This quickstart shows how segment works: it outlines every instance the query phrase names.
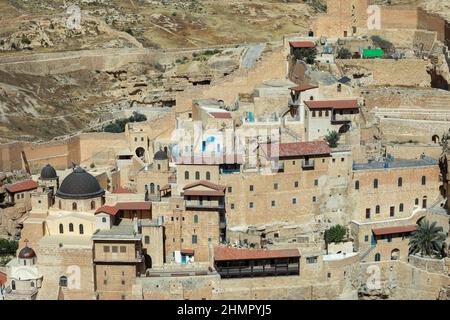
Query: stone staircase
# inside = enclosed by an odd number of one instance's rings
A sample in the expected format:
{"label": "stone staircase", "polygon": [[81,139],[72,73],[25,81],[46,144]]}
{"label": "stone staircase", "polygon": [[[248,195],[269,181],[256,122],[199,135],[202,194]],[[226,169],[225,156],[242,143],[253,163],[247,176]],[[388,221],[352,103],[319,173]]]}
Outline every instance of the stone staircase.
{"label": "stone staircase", "polygon": [[361,262],[365,262],[364,259],[374,250],[375,246],[373,245],[371,246],[363,253],[362,254],[361,256],[360,254],[360,260]]}

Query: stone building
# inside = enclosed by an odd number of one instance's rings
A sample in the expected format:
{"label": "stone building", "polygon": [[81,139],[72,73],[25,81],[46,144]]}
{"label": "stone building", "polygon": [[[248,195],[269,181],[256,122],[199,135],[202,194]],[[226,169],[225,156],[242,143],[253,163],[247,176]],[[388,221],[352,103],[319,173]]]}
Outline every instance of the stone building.
{"label": "stone building", "polygon": [[34,250],[26,245],[25,247],[20,250],[17,258],[10,261],[7,266],[7,277],[9,285],[5,288],[5,300],[35,300],[37,296],[39,288],[42,286],[43,277],[40,273],[36,265],[37,261],[37,257]]}

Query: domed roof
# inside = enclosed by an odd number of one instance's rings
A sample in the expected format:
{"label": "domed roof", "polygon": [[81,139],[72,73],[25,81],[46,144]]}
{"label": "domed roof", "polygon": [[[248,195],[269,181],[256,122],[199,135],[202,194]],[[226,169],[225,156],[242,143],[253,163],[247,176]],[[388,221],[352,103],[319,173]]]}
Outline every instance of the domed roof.
{"label": "domed roof", "polygon": [[154,160],[167,160],[168,158],[168,157],[167,153],[162,150],[159,150],[159,151],[155,153],[154,158]]}
{"label": "domed roof", "polygon": [[41,171],[40,179],[45,180],[50,180],[55,179],[57,178],[57,174],[55,169],[49,164],[47,164]]}
{"label": "domed roof", "polygon": [[27,246],[25,246],[19,253],[18,258],[23,259],[30,259],[36,257],[36,255],[35,251]]}
{"label": "domed roof", "polygon": [[76,167],[63,181],[60,187],[56,193],[56,197],[57,196],[64,199],[86,199],[98,197],[104,195],[105,191],[100,185],[95,177],[90,174],[80,167]]}

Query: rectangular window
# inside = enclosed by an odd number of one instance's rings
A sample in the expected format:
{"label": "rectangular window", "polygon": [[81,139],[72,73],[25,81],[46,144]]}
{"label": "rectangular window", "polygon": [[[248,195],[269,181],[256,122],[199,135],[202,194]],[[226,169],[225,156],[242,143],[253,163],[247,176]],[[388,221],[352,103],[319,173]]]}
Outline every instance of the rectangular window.
{"label": "rectangular window", "polygon": [[116,246],[112,246],[112,253],[117,253],[118,251],[118,247]]}
{"label": "rectangular window", "polygon": [[249,202],[249,208],[253,208],[253,202]]}
{"label": "rectangular window", "polygon": [[276,206],[276,201],[274,200],[271,201],[271,206],[274,207]]}
{"label": "rectangular window", "polygon": [[249,191],[253,191],[254,190],[254,186],[252,185],[249,186]]}
{"label": "rectangular window", "polygon": [[232,193],[232,187],[228,187],[228,193]]}
{"label": "rectangular window", "polygon": [[317,186],[318,186],[319,181],[317,180],[319,179],[315,179],[314,181],[314,185]]}
{"label": "rectangular window", "polygon": [[315,203],[317,200],[316,196],[313,196],[312,198],[312,202]]}
{"label": "rectangular window", "polygon": [[192,244],[197,244],[197,235],[192,235]]}
{"label": "rectangular window", "polygon": [[392,206],[390,208],[390,215],[392,218],[395,214],[395,208],[396,207]]}
{"label": "rectangular window", "polygon": [[366,242],[370,241],[369,240],[369,236],[367,235],[365,235],[364,240]]}
{"label": "rectangular window", "polygon": [[297,181],[294,182],[294,187],[297,188],[299,187],[299,182]]}
{"label": "rectangular window", "polygon": [[234,203],[231,203],[230,206],[231,209],[234,209],[235,207]]}
{"label": "rectangular window", "polygon": [[297,204],[297,198],[292,198],[292,204],[295,204],[293,205]]}
{"label": "rectangular window", "polygon": [[296,161],[292,161],[292,165],[295,165],[296,163]]}
{"label": "rectangular window", "polygon": [[371,211],[370,207],[369,209],[368,207],[366,210],[366,219],[370,219]]}
{"label": "rectangular window", "polygon": [[278,190],[278,183],[274,183],[274,190]]}
{"label": "rectangular window", "polygon": [[109,253],[110,251],[110,247],[108,246],[103,246],[103,252],[105,253]]}
{"label": "rectangular window", "polygon": [[404,205],[402,202],[399,206],[399,212],[403,212],[404,210]]}
{"label": "rectangular window", "polygon": [[318,257],[316,256],[312,256],[314,257],[307,257],[306,260],[307,264],[313,264],[317,263],[318,259]]}
{"label": "rectangular window", "polygon": [[120,252],[122,253],[126,253],[126,246],[120,246]]}

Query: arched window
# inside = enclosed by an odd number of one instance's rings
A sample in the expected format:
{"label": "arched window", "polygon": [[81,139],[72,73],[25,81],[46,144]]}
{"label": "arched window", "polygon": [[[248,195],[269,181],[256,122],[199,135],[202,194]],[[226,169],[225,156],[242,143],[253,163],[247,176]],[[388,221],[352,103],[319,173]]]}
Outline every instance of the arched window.
{"label": "arched window", "polygon": [[11,283],[12,290],[16,290],[16,285],[14,280],[12,280]]}
{"label": "arched window", "polygon": [[32,280],[30,284],[33,289],[35,286],[34,280],[33,282]]}
{"label": "arched window", "polygon": [[155,193],[155,187],[154,183],[151,183],[150,186],[150,193],[153,194]]}
{"label": "arched window", "polygon": [[379,188],[378,187],[379,184],[378,179],[374,179],[373,183],[373,187],[375,188]]}
{"label": "arched window", "polygon": [[158,170],[161,170],[161,165],[159,163],[157,166]]}
{"label": "arched window", "polygon": [[145,244],[149,244],[150,242],[150,237],[149,236],[145,236]]}
{"label": "arched window", "polygon": [[196,180],[200,180],[200,172],[196,171],[195,174],[195,178]]}
{"label": "arched window", "polygon": [[380,253],[376,253],[375,256],[375,261],[377,262],[381,261],[381,254]]}
{"label": "arched window", "polygon": [[68,284],[68,280],[66,276],[61,276],[59,279],[59,286],[62,287],[67,287]]}
{"label": "arched window", "polygon": [[84,228],[83,224],[80,224],[79,227],[79,231],[80,235],[83,235],[84,233]]}
{"label": "arched window", "polygon": [[74,231],[74,227],[72,223],[70,223],[69,226],[69,232],[73,232]]}
{"label": "arched window", "polygon": [[359,190],[360,184],[359,180],[355,181],[355,190]]}
{"label": "arched window", "polygon": [[74,202],[72,204],[72,210],[75,211],[77,210],[77,204],[78,203]]}
{"label": "arched window", "polygon": [[189,180],[189,171],[185,171],[185,180]]}
{"label": "arched window", "polygon": [[198,215],[194,215],[194,223],[198,223]]}
{"label": "arched window", "polygon": [[211,175],[209,171],[207,171],[206,174],[206,180],[210,180],[211,179]]}
{"label": "arched window", "polygon": [[399,177],[398,180],[398,187],[402,187],[403,181],[402,177]]}
{"label": "arched window", "polygon": [[400,250],[398,249],[393,249],[391,252],[391,260],[398,260],[400,256]]}
{"label": "arched window", "polygon": [[59,224],[59,233],[62,234],[64,233],[64,229],[63,224]]}
{"label": "arched window", "polygon": [[379,214],[380,212],[380,205],[376,205],[375,212],[376,210],[376,214]]}
{"label": "arched window", "polygon": [[95,201],[91,201],[91,210],[95,210],[96,208],[96,206]]}
{"label": "arched window", "polygon": [[404,204],[402,203],[400,203],[399,208],[399,212],[403,212],[404,210]]}

